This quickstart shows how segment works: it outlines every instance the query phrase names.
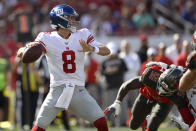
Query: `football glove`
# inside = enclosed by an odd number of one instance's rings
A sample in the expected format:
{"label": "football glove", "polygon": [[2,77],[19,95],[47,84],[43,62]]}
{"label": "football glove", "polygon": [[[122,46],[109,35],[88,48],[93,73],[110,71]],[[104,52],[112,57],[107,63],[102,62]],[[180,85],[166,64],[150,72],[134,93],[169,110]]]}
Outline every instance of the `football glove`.
{"label": "football glove", "polygon": [[171,118],[171,122],[174,123],[175,126],[179,129],[183,131],[188,131],[189,129],[189,125],[185,123],[181,120],[174,116]]}
{"label": "football glove", "polygon": [[121,110],[121,101],[117,100],[115,100],[115,102],[110,106],[105,109],[104,114],[108,116],[110,116],[114,111],[114,115],[116,118],[119,114]]}
{"label": "football glove", "polygon": [[17,53],[17,57],[21,58],[25,49],[25,47],[22,47],[18,49]]}

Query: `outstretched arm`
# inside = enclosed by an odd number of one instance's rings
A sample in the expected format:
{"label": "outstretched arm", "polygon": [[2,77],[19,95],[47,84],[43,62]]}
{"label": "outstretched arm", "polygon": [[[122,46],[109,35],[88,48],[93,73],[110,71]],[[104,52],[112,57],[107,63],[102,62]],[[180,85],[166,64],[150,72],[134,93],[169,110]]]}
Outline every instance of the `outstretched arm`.
{"label": "outstretched arm", "polygon": [[195,75],[196,77],[196,69],[191,69],[193,70],[188,69],[185,73],[180,80],[179,86],[179,90],[182,92],[184,92],[189,89],[193,87],[195,83],[196,79]]}
{"label": "outstretched arm", "polygon": [[82,47],[82,49],[77,51],[82,52],[94,52],[100,55],[105,56],[110,54],[110,50],[104,45],[99,45],[101,46],[94,47],[89,44],[88,45],[86,41],[85,43],[85,41],[81,39],[80,41],[79,39],[80,44]]}
{"label": "outstretched arm", "polygon": [[114,116],[117,117],[119,115],[121,107],[121,103],[123,99],[130,90],[138,89],[138,88],[142,87],[142,83],[139,80],[140,77],[136,77],[128,81],[123,83],[120,88],[118,92],[117,97],[113,104],[111,105],[107,108],[106,108],[104,112],[106,116],[107,115],[109,116],[114,112],[115,112]]}
{"label": "outstretched arm", "polygon": [[127,81],[122,84],[119,90],[117,95],[116,100],[120,101],[124,100],[123,99],[130,90],[140,89],[138,88],[142,87],[142,82],[139,81],[139,77],[140,79],[139,75],[138,77],[136,77]]}

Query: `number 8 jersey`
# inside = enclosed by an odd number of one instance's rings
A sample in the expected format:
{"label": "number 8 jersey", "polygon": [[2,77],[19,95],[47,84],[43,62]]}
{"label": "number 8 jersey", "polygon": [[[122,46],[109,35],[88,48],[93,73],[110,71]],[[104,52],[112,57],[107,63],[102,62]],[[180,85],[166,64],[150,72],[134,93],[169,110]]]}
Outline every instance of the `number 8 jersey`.
{"label": "number 8 jersey", "polygon": [[68,39],[65,39],[58,35],[57,31],[49,32],[43,32],[39,33],[39,34],[35,40],[36,41],[37,41],[45,47],[44,52],[47,59],[49,69],[50,77],[50,87],[54,87],[67,83],[67,82],[72,83],[79,86],[84,86],[85,79],[84,68],[84,59],[85,53],[77,51],[82,49],[82,47],[79,42],[80,38],[84,40],[89,44],[93,46],[98,46],[102,44],[94,40],[94,38],[91,34],[88,29],[84,28],[74,33],[72,33]]}

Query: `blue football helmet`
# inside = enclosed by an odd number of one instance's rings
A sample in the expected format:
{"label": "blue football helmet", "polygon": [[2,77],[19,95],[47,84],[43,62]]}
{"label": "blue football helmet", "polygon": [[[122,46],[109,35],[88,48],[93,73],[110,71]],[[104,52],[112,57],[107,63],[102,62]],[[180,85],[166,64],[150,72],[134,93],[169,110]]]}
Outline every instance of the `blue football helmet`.
{"label": "blue football helmet", "polygon": [[73,22],[72,19],[73,17],[76,18],[79,16],[77,12],[70,6],[65,4],[61,4],[63,5],[58,5],[53,8],[50,12],[49,14],[50,18],[51,27],[54,29],[61,28],[68,29],[72,32],[76,32],[76,27],[78,23],[79,25],[79,21],[74,20]]}

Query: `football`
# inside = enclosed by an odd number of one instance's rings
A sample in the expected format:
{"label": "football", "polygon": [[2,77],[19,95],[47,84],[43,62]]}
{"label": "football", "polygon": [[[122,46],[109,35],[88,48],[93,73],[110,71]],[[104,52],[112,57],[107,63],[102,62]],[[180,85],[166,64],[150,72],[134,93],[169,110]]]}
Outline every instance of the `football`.
{"label": "football", "polygon": [[28,47],[25,48],[22,56],[22,59],[21,59],[23,63],[31,63],[37,60],[42,54],[42,45],[40,44],[35,44],[35,45]]}

